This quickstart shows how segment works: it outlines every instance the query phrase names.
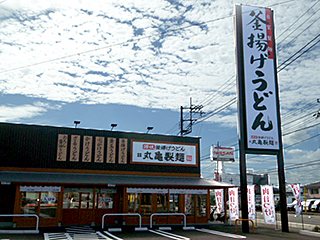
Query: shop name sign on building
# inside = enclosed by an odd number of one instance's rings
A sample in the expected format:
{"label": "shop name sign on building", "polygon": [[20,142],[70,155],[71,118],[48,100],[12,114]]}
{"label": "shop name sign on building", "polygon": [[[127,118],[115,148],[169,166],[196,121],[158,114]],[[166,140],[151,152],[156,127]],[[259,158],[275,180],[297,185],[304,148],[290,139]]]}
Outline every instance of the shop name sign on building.
{"label": "shop name sign on building", "polygon": [[168,143],[160,143],[148,142],[132,141],[132,158],[131,163],[143,163],[166,164],[173,164],[194,166],[197,164],[196,159],[196,145],[184,145]]}
{"label": "shop name sign on building", "polygon": [[279,142],[278,115],[277,111],[278,101],[278,92],[276,74],[276,69],[273,30],[273,23],[272,10],[268,8],[255,7],[251,6],[241,6],[241,10],[237,9],[237,15],[241,14],[242,41],[238,39],[238,52],[242,49],[243,53],[243,57],[238,64],[243,68],[243,80],[244,102],[239,103],[246,108],[242,114],[245,114],[244,118],[246,129],[246,144],[248,149],[269,150],[279,150]]}

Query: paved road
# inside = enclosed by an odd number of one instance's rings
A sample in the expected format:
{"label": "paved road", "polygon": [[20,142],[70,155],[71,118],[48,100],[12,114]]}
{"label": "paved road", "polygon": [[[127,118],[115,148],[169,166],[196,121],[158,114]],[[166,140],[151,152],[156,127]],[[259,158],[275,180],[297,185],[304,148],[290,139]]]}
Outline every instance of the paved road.
{"label": "paved road", "polygon": [[[217,231],[221,233],[210,233],[206,227],[207,230],[201,231],[194,230],[190,231],[177,230],[160,232],[162,235],[157,234],[158,230],[147,231],[141,232],[111,233],[118,238],[109,237],[109,239],[121,239],[125,240],[129,239],[138,240],[136,239],[155,240],[163,240],[167,239],[184,240],[192,239],[193,240],[212,240],[243,239],[245,238],[251,240],[278,240],[276,239],[287,240],[285,239],[292,240],[304,239],[313,240],[319,240],[319,237],[305,236],[301,235],[297,232],[284,233],[278,230],[277,232],[274,228],[266,227],[260,227],[253,232],[249,233],[250,234],[235,233],[235,227],[227,225],[218,225],[216,226],[210,226],[211,230]],[[38,235],[0,235],[0,240],[4,239],[9,240],[44,240],[44,234],[40,234]],[[223,236],[222,233],[232,233],[232,235],[227,236]],[[96,238],[85,238],[88,239],[98,239]],[[199,230],[203,230],[201,227]]]}

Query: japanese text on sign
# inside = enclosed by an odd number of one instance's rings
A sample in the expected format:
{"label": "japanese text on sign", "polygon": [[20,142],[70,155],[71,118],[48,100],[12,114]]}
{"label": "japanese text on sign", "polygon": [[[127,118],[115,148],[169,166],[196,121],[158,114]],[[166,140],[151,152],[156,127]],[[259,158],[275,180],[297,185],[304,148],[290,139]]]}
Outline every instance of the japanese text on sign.
{"label": "japanese text on sign", "polygon": [[224,212],[224,190],[222,189],[215,189],[215,193],[216,207],[216,213],[219,214],[225,213]]}
{"label": "japanese text on sign", "polygon": [[95,153],[94,162],[101,163],[104,161],[104,137],[96,137],[95,144]]}
{"label": "japanese text on sign", "polygon": [[230,188],[228,189],[229,201],[229,206],[230,220],[235,221],[237,219],[239,219],[239,204],[238,193],[238,189],[237,187],[235,188]]}
{"label": "japanese text on sign", "polygon": [[92,156],[92,136],[84,136],[83,145],[83,156],[82,161],[85,162],[91,162]]}
{"label": "japanese text on sign", "polygon": [[128,143],[127,139],[121,138],[119,140],[119,164],[127,164],[127,145]]}
{"label": "japanese text on sign", "polygon": [[68,139],[68,135],[64,134],[60,134],[58,135],[57,152],[57,161],[66,161],[67,157],[67,149]]}
{"label": "japanese text on sign", "polygon": [[271,224],[275,223],[275,210],[274,201],[273,190],[272,186],[264,185],[266,186],[261,186],[261,193],[262,207],[262,211],[264,215],[264,220],[266,224]]}
{"label": "japanese text on sign", "polygon": [[132,163],[147,163],[168,164],[191,165],[196,165],[196,145],[182,145],[167,143],[159,143],[141,142],[133,141],[133,146]]}
{"label": "japanese text on sign", "polygon": [[247,192],[248,208],[248,215],[249,219],[254,220],[255,220],[256,216],[255,205],[255,194],[254,190],[255,186],[253,185],[248,185],[247,188]]}
{"label": "japanese text on sign", "polygon": [[243,47],[244,65],[244,70],[246,107],[247,133],[248,137],[247,142],[248,148],[259,149],[266,149],[275,150],[279,149],[279,140],[277,112],[277,97],[275,71],[275,57],[274,50],[272,14],[271,9],[265,8],[260,8],[249,6],[242,6]]}
{"label": "japanese text on sign", "polygon": [[71,135],[70,157],[70,161],[77,162],[79,161],[80,143],[80,135]]}

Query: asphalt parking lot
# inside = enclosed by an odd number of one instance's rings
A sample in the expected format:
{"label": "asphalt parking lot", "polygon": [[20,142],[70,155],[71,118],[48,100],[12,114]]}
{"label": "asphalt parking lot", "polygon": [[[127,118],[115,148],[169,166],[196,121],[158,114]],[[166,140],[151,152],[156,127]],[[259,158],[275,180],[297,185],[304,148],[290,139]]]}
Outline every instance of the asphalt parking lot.
{"label": "asphalt parking lot", "polygon": [[[297,229],[290,229],[290,233],[284,233],[280,230],[276,230],[269,226],[261,226],[249,232],[251,233],[245,234],[241,233],[241,228],[236,229],[235,226],[226,225],[225,223],[220,225],[213,225],[205,227],[199,227],[194,230],[183,230],[178,228],[170,231],[168,230],[149,229],[146,231],[136,231],[114,232],[107,234],[104,231],[98,230],[99,234],[95,231],[85,235],[78,234],[70,235],[70,238],[64,238],[60,237],[52,238],[46,238],[44,234],[49,232],[43,229],[40,234],[32,235],[17,235],[0,234],[0,240],[43,240],[47,239],[51,240],[76,239],[111,239],[115,240],[128,239],[160,239],[158,240],[165,239],[186,240],[190,239],[197,240],[238,239],[261,240],[288,239],[297,239],[320,240],[320,232],[318,237],[314,236],[305,236],[300,234]],[[64,235],[67,231],[59,231]]]}

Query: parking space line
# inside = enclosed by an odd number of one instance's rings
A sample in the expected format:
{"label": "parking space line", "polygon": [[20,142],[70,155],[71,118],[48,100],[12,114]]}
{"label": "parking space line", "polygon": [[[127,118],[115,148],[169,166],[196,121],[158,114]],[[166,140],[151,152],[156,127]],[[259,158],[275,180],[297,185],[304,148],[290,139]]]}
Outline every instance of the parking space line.
{"label": "parking space line", "polygon": [[184,238],[177,237],[170,235],[166,232],[162,233],[164,232],[160,232],[160,230],[150,230],[148,231],[162,236],[176,240],[181,240]]}
{"label": "parking space line", "polygon": [[117,240],[123,240],[123,239],[116,236],[107,231],[104,231],[104,233],[110,237],[112,238],[108,238],[106,239]]}
{"label": "parking space line", "polygon": [[191,239],[183,236],[178,235],[168,232],[167,232],[160,230],[155,230],[158,232],[165,233],[163,234],[172,235],[170,236],[176,237],[183,240],[189,240]]}
{"label": "parking space line", "polygon": [[203,229],[195,229],[198,231],[207,233],[217,235],[231,238],[240,239],[246,239],[246,236],[239,235],[233,234],[222,232],[221,232],[207,229],[201,228]]}
{"label": "parking space line", "polygon": [[47,240],[72,240],[72,237],[67,233],[61,232],[63,233],[44,233],[44,239]]}

